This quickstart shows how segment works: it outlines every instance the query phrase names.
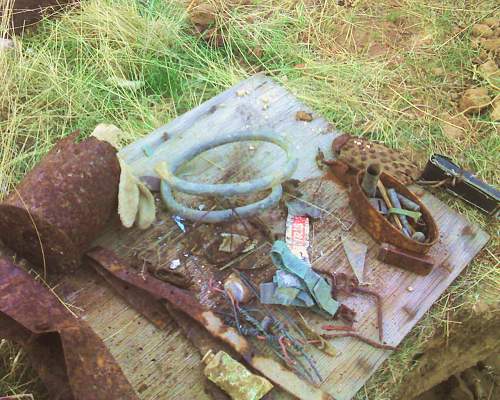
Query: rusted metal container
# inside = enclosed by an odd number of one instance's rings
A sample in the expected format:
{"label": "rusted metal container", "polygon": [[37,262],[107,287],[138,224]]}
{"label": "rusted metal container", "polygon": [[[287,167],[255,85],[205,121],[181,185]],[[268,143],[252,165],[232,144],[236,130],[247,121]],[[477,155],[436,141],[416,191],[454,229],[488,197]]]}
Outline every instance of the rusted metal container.
{"label": "rusted metal container", "polygon": [[420,206],[420,210],[427,229],[426,233],[427,241],[423,243],[413,240],[405,235],[393,225],[371,205],[368,198],[363,191],[361,187],[364,171],[360,171],[353,182],[349,196],[351,208],[359,223],[376,241],[380,242],[389,243],[399,248],[421,254],[426,254],[437,241],[439,236],[439,232],[436,224],[432,216],[426,207],[422,203],[419,198],[393,177],[384,173],[380,174],[380,179],[386,188],[394,188],[399,193],[416,203]]}
{"label": "rusted metal container", "polygon": [[111,215],[117,211],[117,199],[120,169],[115,150],[111,145],[95,138],[89,138],[78,143],[78,131],[60,141],[22,181],[0,206],[0,237],[6,245],[36,265],[64,270],[74,268],[80,264],[81,255],[87,250],[91,242],[103,230]]}

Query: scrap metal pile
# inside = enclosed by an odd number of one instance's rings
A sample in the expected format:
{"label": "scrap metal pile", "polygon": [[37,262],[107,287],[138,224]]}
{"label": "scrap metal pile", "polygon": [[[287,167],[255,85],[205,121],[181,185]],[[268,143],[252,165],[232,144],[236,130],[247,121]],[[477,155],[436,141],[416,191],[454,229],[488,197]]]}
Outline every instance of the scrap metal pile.
{"label": "scrap metal pile", "polygon": [[[327,274],[314,270],[309,259],[309,220],[319,218],[318,208],[290,193],[299,183],[290,180],[298,161],[285,137],[269,131],[233,133],[199,143],[156,166],[158,176],[141,179],[118,157],[109,137],[98,130],[93,137],[83,140],[75,133],[60,141],[0,205],[0,237],[16,256],[0,258],[0,336],[17,342],[25,347],[53,399],[136,399],[137,395],[103,343],[84,321],[73,315],[50,289],[26,271],[20,257],[27,259],[49,283],[77,268],[91,268],[136,310],[158,327],[165,330],[173,318],[203,357],[205,376],[216,384],[209,387],[213,398],[253,399],[270,398],[274,385],[301,399],[331,399],[329,395],[319,388],[323,379],[310,350],[314,347],[334,357],[336,353],[331,340],[348,336],[380,349],[395,349],[384,342],[382,298],[363,281],[367,246],[346,233],[342,243],[353,274],[334,272]],[[339,180],[350,186],[350,205],[358,223],[381,245],[379,259],[419,274],[428,274],[439,261],[426,255],[440,235],[433,217],[421,202],[405,185],[416,179],[410,163],[382,145],[342,135],[332,143],[337,160],[323,162]],[[159,190],[170,217],[180,229],[180,241],[191,241],[189,255],[200,251],[208,262],[196,270],[178,271],[179,261],[174,259],[166,269],[144,260],[141,267],[106,248],[90,248],[92,242],[118,213],[124,225],[147,229],[155,219],[154,199],[147,187]],[[183,180],[175,175],[180,166],[208,149],[242,140],[260,140],[278,145],[288,153],[285,167],[276,173],[250,181],[233,184],[198,184]],[[376,301],[379,336],[377,340],[359,335],[354,326],[356,312],[339,301],[339,294],[369,296]],[[188,208],[174,199],[173,190],[196,195],[214,196],[219,209]],[[246,254],[260,249],[272,264],[255,275],[245,268]],[[234,205],[230,197],[271,190],[268,196],[249,205]],[[319,330],[309,323],[308,315],[314,315],[324,322]],[[273,219],[285,223],[283,229],[269,227],[268,221]],[[218,230],[220,241],[210,242],[214,230]],[[372,159],[374,155],[381,157],[381,163]],[[272,246],[269,253],[262,244]]]}

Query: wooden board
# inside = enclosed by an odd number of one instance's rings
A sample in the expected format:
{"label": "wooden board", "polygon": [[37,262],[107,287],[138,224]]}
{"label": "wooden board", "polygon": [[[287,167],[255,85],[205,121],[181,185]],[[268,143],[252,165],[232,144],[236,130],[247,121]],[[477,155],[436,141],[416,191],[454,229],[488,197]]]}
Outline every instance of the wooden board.
{"label": "wooden board", "polygon": [[[180,146],[186,146],[200,138],[243,129],[268,128],[284,134],[293,142],[300,154],[300,163],[294,178],[300,179],[307,199],[325,210],[323,218],[312,224],[312,245],[311,258],[313,267],[321,271],[350,271],[339,238],[347,236],[367,244],[369,249],[364,276],[384,298],[384,326],[386,343],[397,346],[417,322],[486,243],[489,236],[429,194],[415,188],[436,219],[441,232],[440,241],[432,251],[439,253],[448,252],[449,256],[445,264],[424,278],[376,261],[376,244],[354,221],[345,190],[332,181],[321,179],[322,173],[316,166],[315,157],[319,146],[329,158],[331,141],[338,133],[325,120],[316,115],[312,122],[296,121],[296,111],[310,111],[289,93],[266,77],[258,75],[240,83],[122,150],[121,155],[131,166],[138,176],[154,174],[154,166]],[[116,296],[93,272],[82,269],[59,286],[60,291],[80,312],[110,348],[142,399],[207,399],[199,355],[173,324],[167,333],[157,330]],[[187,179],[215,182],[242,179],[281,167],[284,159],[282,152],[271,144],[251,145],[242,142],[212,150],[188,165],[183,171]],[[352,338],[332,340],[339,353],[335,358],[317,352],[313,354],[324,378],[321,387],[338,399],[350,399],[389,355],[391,351],[375,349]],[[113,227],[98,242],[118,251],[123,256],[149,249],[157,250],[158,262],[167,263],[178,257],[185,263],[195,262],[194,258],[178,247],[182,232],[162,211],[154,227],[144,232]],[[344,300],[357,311],[356,328],[364,335],[377,340],[376,314],[375,306],[371,299],[359,295]],[[254,260],[268,267],[272,264],[265,253]],[[277,393],[277,398],[288,398],[283,394]]]}

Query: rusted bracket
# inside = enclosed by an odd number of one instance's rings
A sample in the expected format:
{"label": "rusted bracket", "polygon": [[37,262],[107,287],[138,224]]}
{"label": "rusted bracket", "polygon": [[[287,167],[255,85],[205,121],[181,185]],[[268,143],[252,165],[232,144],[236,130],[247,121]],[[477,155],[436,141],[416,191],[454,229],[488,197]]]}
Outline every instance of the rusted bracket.
{"label": "rusted bracket", "polygon": [[436,264],[436,262],[430,255],[424,255],[408,251],[402,250],[388,243],[382,243],[379,249],[377,259],[388,264],[393,265],[420,275],[424,276],[430,273]]}
{"label": "rusted bracket", "polygon": [[[199,323],[213,336],[221,340],[228,345],[245,360],[245,362],[282,389],[300,399],[307,400],[331,400],[333,397],[298,377],[292,372],[274,360],[257,354],[245,337],[241,336],[236,329],[229,327],[213,312],[203,308],[190,292],[176,287],[168,283],[157,279],[147,273],[139,275],[123,260],[118,257],[113,251],[102,248],[96,248],[86,254],[85,259],[97,270],[104,269],[106,274],[110,274],[116,279],[131,285],[136,289],[144,291],[159,301],[165,301],[178,310],[186,314]],[[137,304],[137,300],[130,301],[126,292],[120,291],[134,308]],[[142,312],[139,306],[137,311]]]}
{"label": "rusted bracket", "polygon": [[120,368],[102,341],[85,322],[74,317],[52,293],[25,271],[6,258],[0,258],[0,336],[16,342],[23,346],[51,395],[51,399],[70,400],[106,400],[113,399],[136,400],[137,396]]}
{"label": "rusted bracket", "polygon": [[[374,297],[376,301],[377,311],[377,318],[379,335],[379,339],[382,344],[384,339],[383,322],[383,309],[381,296],[376,292],[360,286],[359,283],[355,277],[351,277],[344,273],[332,273],[332,297],[337,298],[338,292],[344,292],[348,294],[359,293]],[[360,338],[361,340],[366,341],[358,336],[352,335],[351,336]],[[368,343],[373,345],[373,340],[372,343]]]}

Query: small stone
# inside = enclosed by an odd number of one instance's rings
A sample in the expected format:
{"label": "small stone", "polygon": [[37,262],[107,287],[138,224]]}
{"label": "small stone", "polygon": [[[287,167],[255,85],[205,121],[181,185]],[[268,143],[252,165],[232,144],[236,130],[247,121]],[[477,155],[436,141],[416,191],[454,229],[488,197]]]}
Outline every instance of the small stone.
{"label": "small stone", "polygon": [[238,97],[242,97],[248,95],[249,93],[249,91],[244,89],[241,89],[237,91],[236,94]]}
{"label": "small stone", "polygon": [[298,121],[302,121],[309,122],[313,120],[313,116],[312,113],[310,113],[303,111],[298,111],[295,116],[295,119]]}
{"label": "small stone", "polygon": [[414,290],[415,289],[411,286],[408,286],[407,289],[408,292],[413,292]]}
{"label": "small stone", "polygon": [[477,24],[472,27],[472,35],[476,37],[481,37],[488,38],[493,36],[493,30],[487,25],[481,24]]}
{"label": "small stone", "polygon": [[488,94],[488,89],[484,87],[478,88],[472,88],[465,91],[459,103],[459,110],[468,114],[476,113],[482,110],[488,106],[491,100]]}
{"label": "small stone", "polygon": [[180,267],[181,263],[179,259],[175,259],[171,261],[170,265],[170,269],[175,270]]}
{"label": "small stone", "polygon": [[500,38],[495,38],[497,39],[483,39],[480,43],[483,48],[489,51],[494,52],[500,51]]}
{"label": "small stone", "polygon": [[432,70],[431,70],[433,74],[433,75],[438,76],[443,76],[445,71],[444,70],[444,69],[440,67],[435,67],[437,68],[432,68]]}
{"label": "small stone", "polygon": [[263,55],[263,49],[261,47],[257,46],[252,51],[253,55],[258,58],[261,58]]}
{"label": "small stone", "polygon": [[485,18],[482,22],[484,24],[488,26],[493,29],[499,27],[500,25],[500,18],[490,17],[489,18]]}
{"label": "small stone", "polygon": [[206,27],[215,21],[216,12],[215,8],[212,4],[208,3],[202,3],[194,7],[190,12],[190,19],[192,23]]}
{"label": "small stone", "polygon": [[450,139],[457,141],[465,139],[468,134],[470,134],[471,127],[466,117],[462,115],[451,116],[448,112],[441,115],[442,122],[441,127],[444,135]]}
{"label": "small stone", "polygon": [[478,66],[478,71],[480,72],[482,76],[487,77],[488,77],[498,72],[498,67],[495,62],[496,61],[490,60]]}
{"label": "small stone", "polygon": [[478,38],[473,38],[471,41],[471,46],[474,50],[475,49],[479,48],[481,43],[480,44],[480,39]]}

